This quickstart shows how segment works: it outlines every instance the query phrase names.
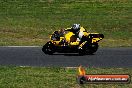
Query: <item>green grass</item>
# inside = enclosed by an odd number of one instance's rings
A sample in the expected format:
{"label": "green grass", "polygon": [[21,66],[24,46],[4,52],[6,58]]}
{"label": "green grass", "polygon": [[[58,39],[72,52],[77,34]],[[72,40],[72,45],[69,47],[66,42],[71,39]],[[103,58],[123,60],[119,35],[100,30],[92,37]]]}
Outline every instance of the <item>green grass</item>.
{"label": "green grass", "polygon": [[[78,69],[76,68],[69,68],[51,67],[27,67],[9,66],[0,66],[0,88],[130,88],[132,87],[132,83],[128,84],[84,84],[83,86],[78,84],[76,81],[76,77],[78,74]],[[88,67],[90,68],[86,68],[87,74],[128,74],[132,75],[132,69],[130,68],[102,68]]]}
{"label": "green grass", "polygon": [[1,46],[12,45],[43,45],[48,39],[48,35],[52,33],[55,30],[57,30],[61,28],[65,28],[69,27],[74,23],[79,23],[83,26],[90,32],[99,32],[104,34],[105,35],[105,39],[101,42],[101,47],[121,47],[132,46],[132,1],[130,0],[0,0],[0,44]]}

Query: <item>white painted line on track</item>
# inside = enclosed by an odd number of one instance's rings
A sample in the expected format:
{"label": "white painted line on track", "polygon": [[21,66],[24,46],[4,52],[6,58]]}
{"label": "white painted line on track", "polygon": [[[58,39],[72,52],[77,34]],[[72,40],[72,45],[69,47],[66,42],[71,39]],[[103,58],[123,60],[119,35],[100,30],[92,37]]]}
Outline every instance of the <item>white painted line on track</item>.
{"label": "white painted line on track", "polygon": [[64,68],[70,69],[75,68],[75,69],[79,67],[80,66],[76,67],[66,67]]}
{"label": "white painted line on track", "polygon": [[[79,67],[63,67],[59,66],[62,68],[71,69],[77,69]],[[26,65],[26,66],[23,65],[18,67],[24,67],[22,68],[29,67],[38,67],[36,66],[30,66]],[[55,66],[49,66],[51,67],[47,66],[49,67],[45,66],[39,66],[42,67],[51,68]]]}
{"label": "white painted line on track", "polygon": [[28,67],[32,67],[30,66],[18,66],[23,68]]}

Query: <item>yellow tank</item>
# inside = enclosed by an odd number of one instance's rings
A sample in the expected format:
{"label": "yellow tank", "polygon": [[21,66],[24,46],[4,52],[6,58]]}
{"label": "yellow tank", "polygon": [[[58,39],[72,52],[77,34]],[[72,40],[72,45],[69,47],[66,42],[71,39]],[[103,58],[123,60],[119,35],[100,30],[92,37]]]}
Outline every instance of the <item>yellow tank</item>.
{"label": "yellow tank", "polygon": [[70,41],[71,36],[76,35],[72,32],[67,32],[69,33],[65,34],[65,38],[67,42],[71,42]]}

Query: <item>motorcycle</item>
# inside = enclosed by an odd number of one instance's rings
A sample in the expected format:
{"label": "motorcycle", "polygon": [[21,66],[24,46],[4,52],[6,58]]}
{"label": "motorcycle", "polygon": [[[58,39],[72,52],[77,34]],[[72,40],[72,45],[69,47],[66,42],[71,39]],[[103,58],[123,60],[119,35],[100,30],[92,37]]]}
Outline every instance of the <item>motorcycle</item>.
{"label": "motorcycle", "polygon": [[76,40],[78,39],[78,36],[71,31],[67,30],[65,30],[64,33],[60,33],[60,31],[54,31],[52,35],[51,33],[50,40],[51,41],[49,41],[43,46],[42,51],[46,54],[52,55],[53,54],[56,52],[61,53],[78,53],[80,55],[84,55],[91,54],[95,53],[98,49],[99,45],[98,42],[104,38],[104,35],[99,33],[90,33],[86,31],[83,31],[83,35],[80,41]]}

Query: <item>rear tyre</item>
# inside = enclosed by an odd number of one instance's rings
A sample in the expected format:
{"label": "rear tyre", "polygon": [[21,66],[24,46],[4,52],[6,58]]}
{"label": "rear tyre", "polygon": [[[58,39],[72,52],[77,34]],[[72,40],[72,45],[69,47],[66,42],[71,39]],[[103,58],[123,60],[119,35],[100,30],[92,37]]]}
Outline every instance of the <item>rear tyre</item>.
{"label": "rear tyre", "polygon": [[55,53],[54,45],[50,42],[48,42],[43,46],[42,51],[46,54],[53,55],[51,54]]}
{"label": "rear tyre", "polygon": [[79,55],[81,56],[85,55],[85,50],[83,49],[79,49]]}
{"label": "rear tyre", "polygon": [[90,54],[91,55],[97,51],[98,47],[98,43],[92,43],[94,44],[90,44],[89,47],[86,43],[85,47],[86,46],[85,50],[85,54]]}
{"label": "rear tyre", "polygon": [[79,54],[82,55],[91,55],[97,51],[98,47],[98,43],[95,43],[91,44],[87,43],[84,45],[83,46],[81,50],[79,50]]}
{"label": "rear tyre", "polygon": [[94,53],[97,51],[99,46],[98,43],[95,43],[91,45],[91,50],[92,48],[91,52]]}

